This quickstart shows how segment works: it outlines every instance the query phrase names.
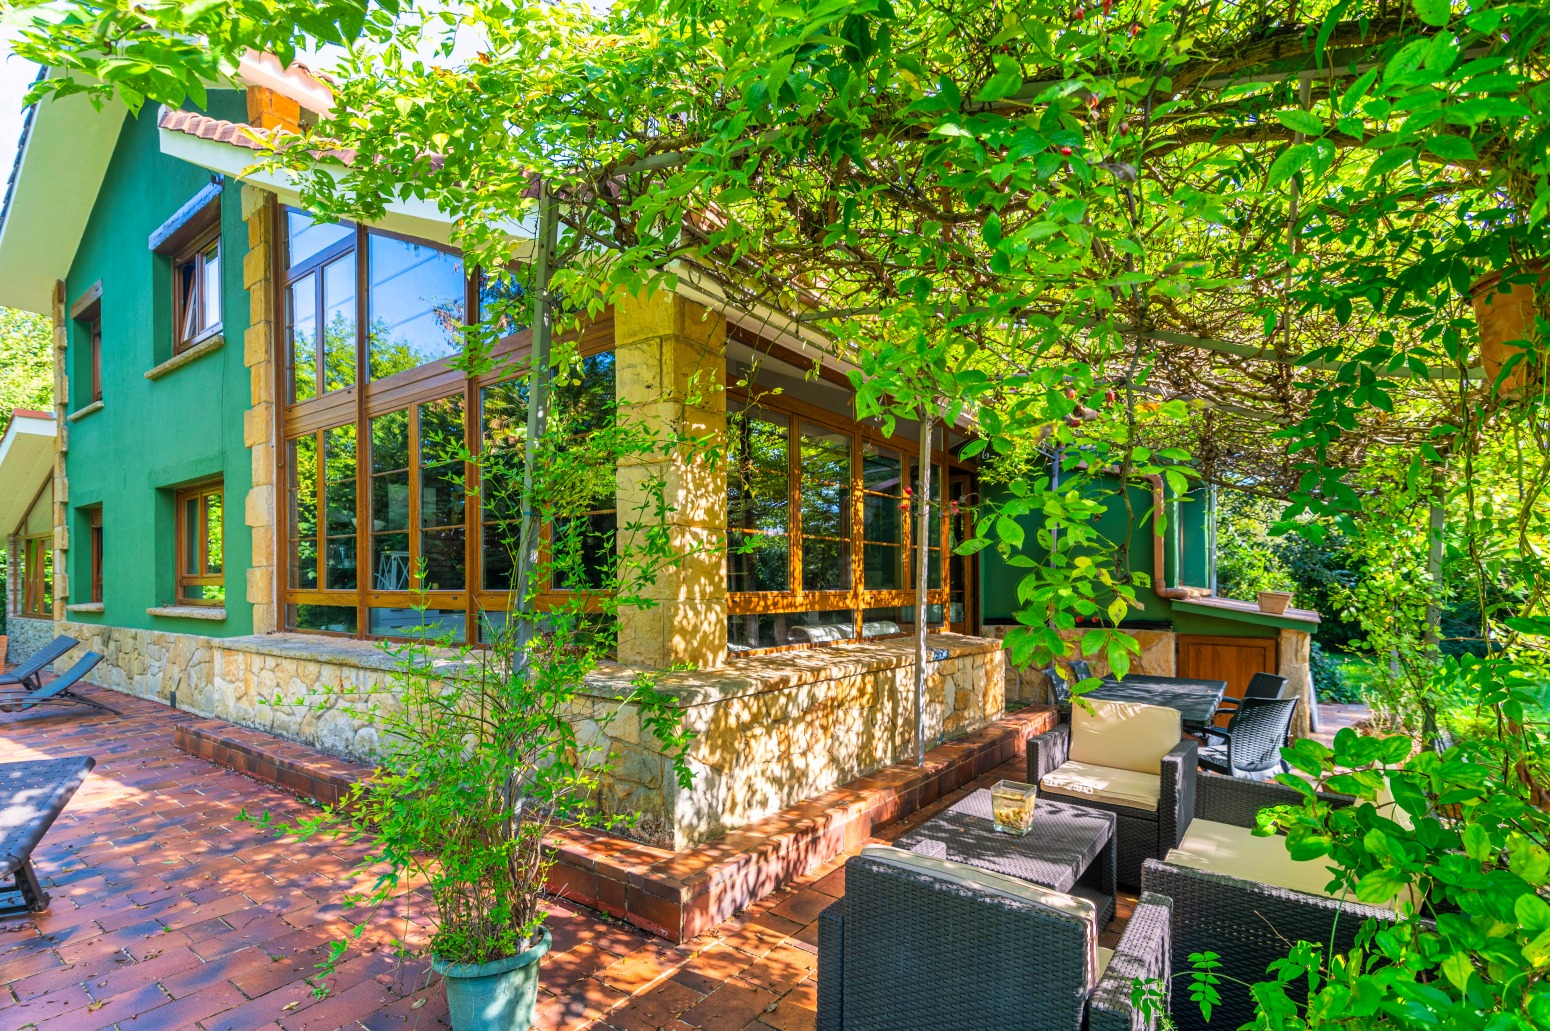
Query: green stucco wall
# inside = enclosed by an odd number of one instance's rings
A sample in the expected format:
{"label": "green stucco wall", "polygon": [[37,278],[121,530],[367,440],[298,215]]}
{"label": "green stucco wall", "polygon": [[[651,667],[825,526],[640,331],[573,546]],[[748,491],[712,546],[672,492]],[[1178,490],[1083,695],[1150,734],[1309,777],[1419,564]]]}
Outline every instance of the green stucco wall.
{"label": "green stucco wall", "polygon": [[[1186,585],[1209,586],[1209,513],[1208,490],[1201,488],[1186,494],[1172,510],[1166,534],[1178,541],[1179,547],[1165,537],[1164,557],[1169,584],[1178,583],[1174,559],[1179,555]],[[1010,620],[1017,607],[1016,584],[1027,571],[1008,566],[992,548],[981,553],[981,604],[985,621]],[[1132,571],[1154,576],[1152,497],[1149,487],[1133,486],[1128,491],[1134,521],[1130,528],[1129,560]],[[1113,481],[1104,481],[1111,494],[1105,501],[1108,510],[1097,520],[1096,530],[1111,543],[1123,539],[1126,531],[1126,505],[1113,490]],[[1139,610],[1133,609],[1129,618],[1141,620],[1176,620],[1171,604],[1148,586],[1136,590],[1136,599],[1143,607]],[[1042,523],[1041,516],[1031,515],[1019,518],[1030,546],[1024,553],[1041,562],[1047,553],[1034,543]]]}
{"label": "green stucco wall", "polygon": [[[171,356],[171,261],[148,250],[147,237],[210,181],[210,172],[160,154],[154,104],[126,121],[67,279],[67,304],[101,280],[103,409],[68,424],[67,469],[71,514],[68,562],[72,604],[89,600],[90,552],[86,508],[101,505],[104,534],[103,614],[71,613],[73,621],[227,637],[252,633],[252,607],[246,600],[246,574],[251,554],[251,533],[242,516],[251,481],[251,458],[243,440],[243,416],[250,399],[249,373],[243,362],[243,337],[250,311],[241,268],[248,242],[240,208],[240,185],[228,180],[222,198],[222,319],[226,345],[152,381],[144,373]],[[148,616],[146,609],[175,603],[173,489],[218,476],[224,479],[226,518],[226,620],[218,621]],[[70,411],[79,411],[89,401],[85,332],[69,323]],[[221,118],[245,120],[245,101],[237,91],[214,91],[207,112]]]}

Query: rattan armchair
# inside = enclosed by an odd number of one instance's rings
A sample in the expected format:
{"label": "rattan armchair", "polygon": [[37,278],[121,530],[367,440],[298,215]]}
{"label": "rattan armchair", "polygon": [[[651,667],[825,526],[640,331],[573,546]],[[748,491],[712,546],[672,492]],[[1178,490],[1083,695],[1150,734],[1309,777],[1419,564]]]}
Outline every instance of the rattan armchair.
{"label": "rattan armchair", "polygon": [[1285,699],[1245,698],[1232,715],[1226,728],[1208,726],[1202,730],[1208,741],[1220,739],[1220,744],[1209,744],[1199,750],[1199,764],[1208,770],[1234,777],[1265,781],[1287,768],[1280,751],[1287,742],[1291,725],[1299,700],[1295,697]]}
{"label": "rattan armchair", "polygon": [[1156,981],[1166,994],[1171,969],[1168,899],[1143,895],[1118,947],[1100,977],[1095,964],[1097,929],[1088,917],[861,855],[846,863],[846,894],[819,915],[818,1031],[961,1031],[1017,1028],[1027,1031],[1150,1031],[1158,1026],[1157,1014],[1146,1015],[1131,1004],[1135,981]]}
{"label": "rattan armchair", "polygon": [[[1309,891],[1262,883],[1254,878],[1270,876],[1270,864],[1248,863],[1245,869],[1202,869],[1186,856],[1174,861],[1147,860],[1142,875],[1143,891],[1166,894],[1174,902],[1170,927],[1177,982],[1172,1018],[1177,1028],[1192,1031],[1237,1027],[1253,1019],[1253,1001],[1243,985],[1267,980],[1266,969],[1274,961],[1285,958],[1292,942],[1334,943],[1335,950],[1348,950],[1366,920],[1393,921],[1394,913]],[[1196,827],[1223,824],[1246,830],[1255,828],[1259,811],[1267,807],[1300,804],[1302,794],[1275,782],[1256,782],[1202,772],[1197,783]],[[1188,983],[1187,956],[1208,951],[1219,955],[1222,1003],[1208,1026],[1183,986]],[[1320,793],[1319,798],[1337,807],[1354,803],[1350,796]],[[1320,869],[1324,864],[1312,860],[1306,865]],[[1324,881],[1325,875],[1318,871],[1311,880]],[[1296,998],[1298,985],[1290,986]]]}
{"label": "rattan armchair", "polygon": [[[1181,841],[1194,815],[1194,787],[1198,764],[1198,743],[1190,738],[1183,738],[1161,758],[1157,801],[1155,809],[1120,804],[1095,797],[1063,797],[1064,800],[1114,813],[1117,818],[1118,879],[1121,884],[1133,886],[1140,884],[1142,862],[1148,858],[1161,858]],[[1027,745],[1027,781],[1037,784],[1071,760],[1071,725],[1061,725],[1053,730],[1030,738]]]}

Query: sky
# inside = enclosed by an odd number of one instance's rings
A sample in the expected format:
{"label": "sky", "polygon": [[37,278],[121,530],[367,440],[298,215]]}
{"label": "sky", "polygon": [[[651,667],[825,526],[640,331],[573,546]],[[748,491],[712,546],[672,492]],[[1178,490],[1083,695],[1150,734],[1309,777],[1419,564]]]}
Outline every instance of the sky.
{"label": "sky", "polygon": [[37,73],[38,66],[15,56],[11,51],[9,30],[0,29],[0,83],[0,191],[12,165],[23,123],[22,99]]}

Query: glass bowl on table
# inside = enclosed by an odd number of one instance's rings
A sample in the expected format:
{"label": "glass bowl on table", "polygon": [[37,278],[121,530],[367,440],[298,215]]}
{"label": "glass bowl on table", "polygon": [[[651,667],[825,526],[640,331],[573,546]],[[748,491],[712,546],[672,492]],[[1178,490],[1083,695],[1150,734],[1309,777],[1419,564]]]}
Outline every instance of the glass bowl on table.
{"label": "glass bowl on table", "polygon": [[1020,836],[1027,834],[1032,828],[1037,790],[1036,785],[1012,780],[1000,780],[991,789],[991,795],[994,831]]}

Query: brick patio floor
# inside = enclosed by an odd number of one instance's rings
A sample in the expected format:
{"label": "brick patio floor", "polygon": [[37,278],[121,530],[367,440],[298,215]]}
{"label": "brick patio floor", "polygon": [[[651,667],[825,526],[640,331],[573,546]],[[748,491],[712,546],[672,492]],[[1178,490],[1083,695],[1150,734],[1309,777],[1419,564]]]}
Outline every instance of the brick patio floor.
{"label": "brick patio floor", "polygon": [[[359,854],[328,841],[278,838],[236,818],[241,810],[291,820],[314,810],[291,795],[173,748],[173,725],[186,715],[158,704],[89,687],[88,692],[123,710],[122,718],[76,707],[0,715],[0,761],[91,754],[98,766],[33,856],[53,902],[47,914],[0,923],[0,1028],[243,1030],[443,1028],[446,1003],[423,962],[391,957],[386,930],[374,921],[330,981],[332,995],[318,1000],[309,981],[324,952],[360,918],[340,906],[341,879]],[[700,937],[676,946],[566,902],[548,905],[554,946],[542,966],[538,1028],[632,1031],[798,1031],[815,1027],[816,917],[843,889],[842,857]],[[1005,776],[1023,778],[1020,758],[880,833],[892,839],[973,788]],[[1112,944],[1118,923],[1104,937]]]}

